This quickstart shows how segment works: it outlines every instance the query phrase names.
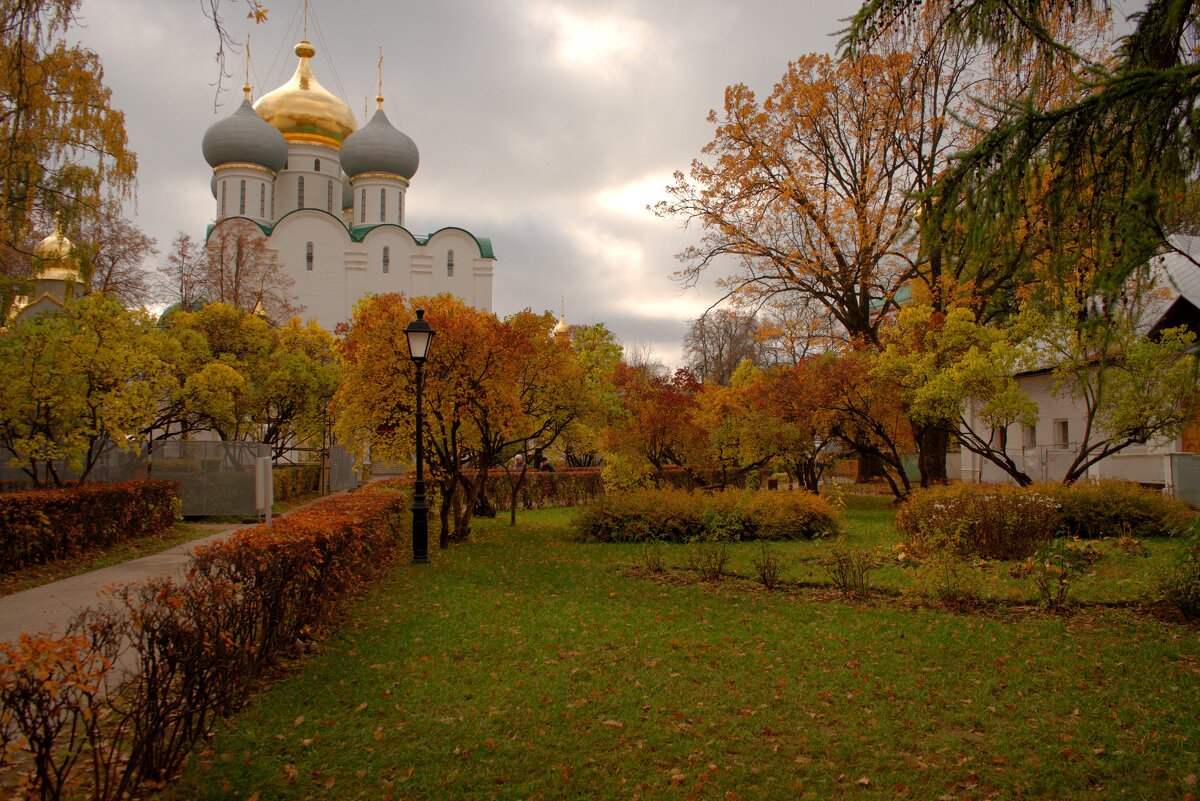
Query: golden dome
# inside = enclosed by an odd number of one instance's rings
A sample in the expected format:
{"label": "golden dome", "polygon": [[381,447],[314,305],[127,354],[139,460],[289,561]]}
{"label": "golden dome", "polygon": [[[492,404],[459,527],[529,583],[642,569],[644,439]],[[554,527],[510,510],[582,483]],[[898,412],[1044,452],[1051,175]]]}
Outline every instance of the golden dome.
{"label": "golden dome", "polygon": [[77,260],[72,256],[73,245],[62,233],[57,224],[55,231],[40,242],[33,251],[36,278],[43,280],[79,281],[79,277]]}
{"label": "golden dome", "polygon": [[313,76],[309,61],[315,54],[315,48],[306,40],[296,45],[295,51],[300,60],[293,77],[285,84],[262,97],[254,104],[254,108],[262,118],[280,131],[288,142],[312,142],[339,148],[344,139],[357,129],[356,121],[348,105],[324,88]]}
{"label": "golden dome", "polygon": [[565,321],[565,318],[559,320],[556,326],[554,327],[553,332],[556,336],[561,336],[569,333],[569,328]]}

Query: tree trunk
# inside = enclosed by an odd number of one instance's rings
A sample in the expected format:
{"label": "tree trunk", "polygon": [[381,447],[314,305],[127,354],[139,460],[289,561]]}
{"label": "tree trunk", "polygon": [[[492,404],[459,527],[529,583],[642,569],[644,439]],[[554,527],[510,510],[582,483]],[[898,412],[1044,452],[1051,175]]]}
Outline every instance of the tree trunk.
{"label": "tree trunk", "polygon": [[951,434],[950,424],[943,422],[921,426],[913,425],[918,452],[918,463],[921,487],[926,488],[936,485],[945,485],[948,480],[946,468],[946,460]]}
{"label": "tree trunk", "polygon": [[439,519],[440,523],[439,540],[439,548],[444,549],[448,548],[450,532],[450,514],[456,492],[456,486],[453,478],[440,482],[440,488]]}

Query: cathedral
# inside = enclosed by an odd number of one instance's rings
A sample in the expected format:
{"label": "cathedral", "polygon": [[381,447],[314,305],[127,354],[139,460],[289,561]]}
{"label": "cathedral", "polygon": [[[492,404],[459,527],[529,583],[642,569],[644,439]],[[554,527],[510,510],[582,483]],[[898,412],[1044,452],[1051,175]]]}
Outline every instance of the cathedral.
{"label": "cathedral", "polygon": [[361,129],[347,104],[321,86],[312,73],[311,62],[317,51],[305,40],[294,48],[299,61],[292,79],[251,103],[250,85],[244,86],[245,100],[232,115],[213,124],[203,136],[202,153],[213,170],[212,187],[217,213],[208,237],[240,219],[257,225],[286,276],[294,282],[289,292],[303,309],[301,317],[316,319],[326,330],[350,319],[355,302],[368,293],[400,292],[410,296],[450,293],[478,309],[491,310],[494,255],[490,241],[451,225],[426,235],[414,235],[405,227],[406,193],[420,161],[414,141],[391,124],[384,112],[382,92],[376,99],[378,109]]}

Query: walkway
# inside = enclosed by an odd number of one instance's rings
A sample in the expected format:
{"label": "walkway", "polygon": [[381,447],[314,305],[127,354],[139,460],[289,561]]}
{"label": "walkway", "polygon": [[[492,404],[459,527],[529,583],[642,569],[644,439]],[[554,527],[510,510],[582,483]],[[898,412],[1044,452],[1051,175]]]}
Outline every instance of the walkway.
{"label": "walkway", "polygon": [[[115,584],[142,582],[152,578],[184,575],[191,553],[197,546],[219,540],[253,524],[212,525],[214,533],[155,554],[47,584],[0,598],[0,642],[17,640],[22,633],[35,634],[45,632],[61,635],[78,612],[102,600],[104,589]],[[319,498],[289,509],[287,515],[324,499]]]}

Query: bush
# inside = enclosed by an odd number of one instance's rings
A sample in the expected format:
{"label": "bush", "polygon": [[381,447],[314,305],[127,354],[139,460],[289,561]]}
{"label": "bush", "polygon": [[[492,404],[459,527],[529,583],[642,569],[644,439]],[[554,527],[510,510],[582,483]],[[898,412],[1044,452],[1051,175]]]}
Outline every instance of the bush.
{"label": "bush", "polygon": [[728,543],[723,541],[708,541],[696,543],[693,550],[688,556],[688,566],[704,580],[719,581],[725,573],[725,569],[730,556]]}
{"label": "bush", "polygon": [[761,544],[761,554],[753,560],[753,566],[760,583],[768,590],[774,590],[780,583],[783,564],[779,556],[771,550],[764,540]]}
{"label": "bush", "polygon": [[1027,560],[1025,567],[1033,582],[1042,605],[1049,609],[1057,610],[1065,606],[1071,584],[1082,572],[1104,556],[1093,545],[1075,538],[1056,538]]}
{"label": "bush", "polygon": [[769,493],[724,492],[707,495],[668,490],[639,490],[602,498],[582,508],[571,522],[583,539],[605,542],[640,542],[650,540],[675,542],[806,539],[838,533],[838,518],[833,509],[820,497],[803,492]]}
{"label": "bush", "polygon": [[905,547],[919,558],[948,549],[956,558],[1021,559],[1030,556],[1052,539],[1059,522],[1058,503],[1045,492],[1001,485],[963,483],[920,490],[913,493],[896,514],[896,527],[905,537]]}
{"label": "bush", "polygon": [[110,546],[118,543],[158,534],[172,526],[179,513],[178,484],[166,481],[130,481],[113,484],[95,485],[49,490],[34,490],[0,496],[0,573],[71,556],[89,548]]}
{"label": "bush", "polygon": [[1090,539],[1131,537],[1138,538],[1170,536],[1186,527],[1193,516],[1185,504],[1178,500],[1130,482],[1118,481],[1106,481],[1097,483],[1077,483],[1069,486],[1060,484],[1038,484],[1032,490],[1052,496],[1061,507],[1058,535]]}
{"label": "bush", "polygon": [[850,597],[866,597],[870,592],[869,572],[877,567],[875,554],[865,551],[838,548],[834,548],[827,557],[822,558],[820,562],[832,584],[844,595]]}
{"label": "bush", "polygon": [[1159,580],[1157,590],[1160,599],[1173,606],[1188,620],[1200,620],[1200,534],[1193,532],[1187,545],[1180,553],[1171,567]]}

